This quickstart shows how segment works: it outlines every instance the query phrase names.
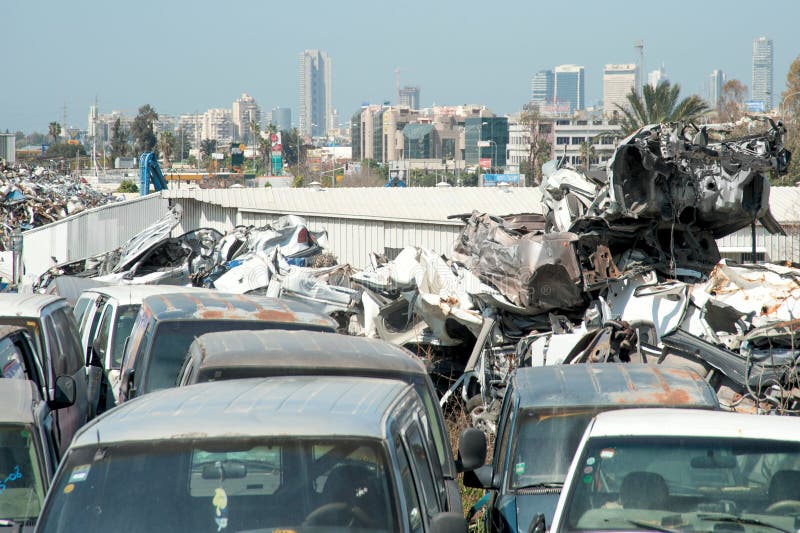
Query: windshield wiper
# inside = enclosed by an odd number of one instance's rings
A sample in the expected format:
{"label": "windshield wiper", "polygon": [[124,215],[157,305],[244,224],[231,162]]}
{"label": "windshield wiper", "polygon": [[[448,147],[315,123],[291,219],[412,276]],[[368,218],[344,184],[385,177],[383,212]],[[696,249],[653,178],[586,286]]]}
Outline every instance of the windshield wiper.
{"label": "windshield wiper", "polygon": [[524,485],[516,486],[513,488],[517,490],[521,489],[542,488],[563,488],[564,483],[559,481],[549,481],[545,482],[541,482]]}
{"label": "windshield wiper", "polygon": [[724,515],[724,516],[703,515],[697,517],[701,520],[734,523],[745,525],[752,525],[766,527],[785,533],[791,533],[790,531],[770,523],[758,519]]}
{"label": "windshield wiper", "polygon": [[654,524],[649,522],[625,518],[624,520],[629,523],[638,527],[645,529],[649,531],[657,531],[667,533],[679,533],[679,531],[662,526]]}

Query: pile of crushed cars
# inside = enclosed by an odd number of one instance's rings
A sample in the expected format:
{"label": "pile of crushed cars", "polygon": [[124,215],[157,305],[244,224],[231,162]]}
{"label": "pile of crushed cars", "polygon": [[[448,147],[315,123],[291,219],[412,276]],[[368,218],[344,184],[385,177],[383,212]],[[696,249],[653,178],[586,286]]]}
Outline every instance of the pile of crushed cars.
{"label": "pile of crushed cars", "polygon": [[326,232],[311,232],[301,217],[285,216],[264,227],[238,227],[224,235],[208,227],[170,238],[181,217],[179,208],[118,250],[79,264],[59,266],[39,282],[43,287],[51,276],[71,273],[113,283],[193,284],[238,293],[256,293],[305,302],[338,320],[342,332],[380,338],[426,355],[434,373],[451,379],[443,389],[443,405],[455,394],[467,401],[475,424],[491,432],[509,371],[518,366],[607,362],[640,362],[691,366],[709,379],[724,406],[741,411],[791,413],[800,410],[795,333],[800,327],[800,269],[790,265],[762,264],[737,265],[721,259],[715,240],[758,222],[771,233],[783,232],[769,210],[769,176],[785,174],[791,154],[783,148],[783,124],[770,122],[756,134],[734,138],[722,127],[678,123],[650,125],[621,141],[602,179],[552,162],[544,167],[542,214],[522,214],[500,217],[476,212],[457,215],[465,224],[449,256],[410,246],[391,259],[372,254],[365,270],[318,261],[327,241]]}
{"label": "pile of crushed cars", "polygon": [[97,191],[77,178],[62,175],[41,167],[32,167],[22,164],[11,164],[0,158],[0,204],[3,214],[0,232],[0,250],[11,250],[11,234],[16,227],[23,231],[44,225],[78,213],[84,210],[106,204],[115,201],[114,196]]}

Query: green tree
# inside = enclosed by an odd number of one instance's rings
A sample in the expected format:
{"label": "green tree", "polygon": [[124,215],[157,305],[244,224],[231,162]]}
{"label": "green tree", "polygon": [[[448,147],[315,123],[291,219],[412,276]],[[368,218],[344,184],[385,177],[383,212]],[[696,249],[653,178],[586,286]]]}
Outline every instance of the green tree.
{"label": "green tree", "polygon": [[285,130],[281,132],[282,142],[282,153],[284,161],[287,165],[294,166],[298,165],[298,130],[294,128],[290,130]]}
{"label": "green tree", "polygon": [[648,84],[643,87],[643,98],[638,94],[633,87],[627,97],[629,106],[624,107],[617,105],[621,119],[621,126],[624,133],[629,134],[646,125],[659,123],[694,120],[701,116],[709,111],[709,106],[703,99],[696,95],[692,95],[679,101],[680,84],[671,85],[668,81],[662,81],[654,88]]}
{"label": "green tree", "polygon": [[82,156],[87,155],[87,153],[83,146],[79,144],[58,143],[50,146],[45,153],[45,157],[53,159],[68,158],[66,159],[73,158],[77,155]]}
{"label": "green tree", "polygon": [[783,177],[782,182],[787,183],[800,183],[800,55],[791,63],[786,80],[786,89],[781,96],[781,115],[787,129],[785,145],[792,153],[792,157],[787,175]]}
{"label": "green tree", "polygon": [[139,187],[134,181],[130,180],[123,180],[118,187],[117,192],[124,193],[135,193],[139,192]]}
{"label": "green tree", "polygon": [[120,118],[117,118],[112,126],[110,143],[112,160],[118,157],[126,157],[129,153],[129,133],[122,123]]}
{"label": "green tree", "polygon": [[154,108],[147,103],[139,108],[138,113],[131,126],[131,132],[134,142],[134,153],[137,154],[154,151],[157,144],[157,140],[154,128],[155,124],[158,119],[158,115]]}
{"label": "green tree", "polygon": [[164,159],[164,165],[169,168],[170,165],[170,160],[176,148],[176,139],[173,133],[169,132],[164,132],[159,135],[158,148]]}
{"label": "green tree", "polygon": [[48,126],[48,134],[52,139],[52,144],[56,144],[61,133],[61,127],[59,123],[53,120]]}

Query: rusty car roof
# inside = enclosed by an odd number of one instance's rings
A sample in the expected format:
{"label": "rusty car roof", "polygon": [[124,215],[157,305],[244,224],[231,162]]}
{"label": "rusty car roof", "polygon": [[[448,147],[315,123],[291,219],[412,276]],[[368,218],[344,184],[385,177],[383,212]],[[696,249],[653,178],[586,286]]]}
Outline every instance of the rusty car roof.
{"label": "rusty car roof", "polygon": [[223,293],[215,291],[164,294],[145,297],[142,301],[142,307],[158,320],[183,320],[187,319],[206,320],[249,320],[279,323],[312,325],[329,328],[334,332],[337,324],[334,320],[317,312],[311,307],[302,303],[285,301],[273,298]]}
{"label": "rusty car roof", "polygon": [[188,352],[193,353],[200,352],[202,359],[200,369],[233,368],[238,370],[255,369],[254,376],[262,371],[264,376],[276,371],[282,374],[299,373],[330,373],[340,369],[344,372],[356,370],[361,374],[370,373],[377,375],[408,374],[427,375],[426,369],[421,360],[408,350],[381,340],[312,331],[265,330],[261,331],[229,331],[204,334],[197,338]]}
{"label": "rusty car roof", "polygon": [[349,436],[379,438],[385,437],[385,419],[395,404],[413,390],[410,385],[400,381],[373,378],[287,376],[277,377],[221,381],[161,390],[131,400],[97,418],[82,428],[73,440],[72,447],[110,443],[153,441],[172,439],[205,439],[283,436]]}
{"label": "rusty car roof", "polygon": [[712,388],[699,374],[691,369],[631,363],[597,363],[591,364],[556,365],[531,368],[520,368],[515,371],[513,388],[520,399],[520,408],[607,406],[621,405],[628,406],[647,406],[719,408],[718,400]]}

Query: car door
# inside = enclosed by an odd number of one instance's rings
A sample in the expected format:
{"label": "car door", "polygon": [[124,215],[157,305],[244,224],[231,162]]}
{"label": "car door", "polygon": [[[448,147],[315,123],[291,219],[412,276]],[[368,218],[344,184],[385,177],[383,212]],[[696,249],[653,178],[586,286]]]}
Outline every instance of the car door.
{"label": "car door", "polygon": [[88,419],[87,379],[84,359],[82,355],[75,320],[65,304],[48,313],[43,322],[50,351],[50,363],[55,377],[63,375],[71,376],[75,382],[75,402],[72,406],[57,410],[55,414],[58,421],[58,427],[60,434],[58,443],[62,453],[66,450],[74,434]]}

